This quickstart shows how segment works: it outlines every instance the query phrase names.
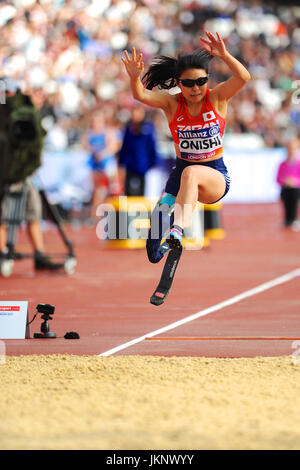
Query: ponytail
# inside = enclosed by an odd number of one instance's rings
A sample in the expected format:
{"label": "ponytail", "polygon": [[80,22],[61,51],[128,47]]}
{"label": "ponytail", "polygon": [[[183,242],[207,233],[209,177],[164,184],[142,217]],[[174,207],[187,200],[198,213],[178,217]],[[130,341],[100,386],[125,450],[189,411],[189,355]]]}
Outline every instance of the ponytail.
{"label": "ponytail", "polygon": [[182,53],[178,55],[178,59],[162,55],[156,57],[143,77],[142,80],[147,89],[151,89],[157,86],[162,89],[170,89],[176,86],[175,79],[178,79],[183,71],[192,68],[204,69],[208,74],[208,69],[209,63],[213,56],[209,54],[205,49],[200,49],[191,54]]}
{"label": "ponytail", "polygon": [[172,88],[176,86],[175,80],[177,68],[177,59],[171,57],[165,56],[157,56],[153,61],[149,68],[148,72],[144,75],[142,79],[147,89],[151,89],[157,86],[162,89],[168,89]]}

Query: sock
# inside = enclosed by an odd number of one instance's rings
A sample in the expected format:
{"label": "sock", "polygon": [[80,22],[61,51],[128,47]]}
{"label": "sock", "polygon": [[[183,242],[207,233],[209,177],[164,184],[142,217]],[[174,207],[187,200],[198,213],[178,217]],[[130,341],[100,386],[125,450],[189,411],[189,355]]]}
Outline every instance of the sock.
{"label": "sock", "polygon": [[183,230],[180,226],[176,225],[172,225],[170,231],[170,235],[171,233],[175,233],[178,232],[176,233],[180,236],[179,237],[177,236],[176,238],[183,237]]}

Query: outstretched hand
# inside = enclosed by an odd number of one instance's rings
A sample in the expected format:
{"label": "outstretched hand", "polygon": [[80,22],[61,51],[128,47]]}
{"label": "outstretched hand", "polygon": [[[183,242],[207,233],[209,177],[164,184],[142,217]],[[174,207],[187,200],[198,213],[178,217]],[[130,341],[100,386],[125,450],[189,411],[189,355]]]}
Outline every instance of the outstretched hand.
{"label": "outstretched hand", "polygon": [[137,57],[135,48],[133,46],[132,51],[132,58],[129,57],[127,50],[124,51],[125,59],[123,56],[121,59],[123,62],[125,66],[126,70],[128,74],[131,79],[137,79],[143,73],[144,69],[144,63],[142,60],[142,53],[140,53],[138,57]]}
{"label": "outstretched hand", "polygon": [[216,57],[217,57],[221,58],[225,56],[227,52],[226,47],[223,41],[218,33],[216,33],[217,37],[217,39],[211,32],[205,31],[206,35],[208,39],[203,39],[205,38],[200,37],[200,41],[202,45],[202,47],[212,55]]}

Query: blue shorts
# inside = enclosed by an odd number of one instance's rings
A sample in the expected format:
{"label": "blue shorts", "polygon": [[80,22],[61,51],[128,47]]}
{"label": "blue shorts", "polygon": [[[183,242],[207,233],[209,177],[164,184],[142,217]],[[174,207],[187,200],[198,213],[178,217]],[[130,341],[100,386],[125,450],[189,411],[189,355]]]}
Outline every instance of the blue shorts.
{"label": "blue shorts", "polygon": [[172,196],[177,196],[180,187],[181,175],[183,171],[187,166],[194,165],[199,165],[208,166],[217,170],[222,173],[224,177],[226,186],[223,196],[214,202],[217,202],[225,196],[229,190],[230,184],[230,177],[227,169],[225,165],[222,157],[213,161],[205,162],[191,162],[187,161],[177,158],[175,167],[172,170],[168,180],[165,188],[165,192],[174,195]]}
{"label": "blue shorts", "polygon": [[117,161],[115,156],[108,156],[98,161],[94,154],[92,154],[89,159],[88,162],[88,166],[95,172],[101,172],[105,173],[108,177],[110,177],[116,174],[117,168]]}

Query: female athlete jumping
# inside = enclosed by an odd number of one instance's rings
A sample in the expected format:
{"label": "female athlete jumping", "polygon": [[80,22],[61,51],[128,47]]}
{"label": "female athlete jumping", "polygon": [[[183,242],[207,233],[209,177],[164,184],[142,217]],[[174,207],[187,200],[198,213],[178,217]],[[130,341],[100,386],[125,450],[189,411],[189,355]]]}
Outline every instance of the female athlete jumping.
{"label": "female athlete jumping", "polygon": [[[229,189],[230,179],[222,157],[223,149],[222,143],[225,127],[225,120],[228,102],[251,78],[246,68],[228,52],[223,41],[219,35],[206,32],[206,38],[200,38],[202,49],[192,54],[180,54],[178,59],[162,56],[156,58],[145,75],[141,79],[144,69],[142,54],[138,55],[133,47],[131,59],[126,50],[122,59],[129,77],[132,93],[135,99],[149,106],[162,109],[166,115],[175,145],[176,155],[176,166],[172,171],[165,187],[165,200],[175,200],[174,221],[166,240],[171,249],[181,249],[183,230],[190,226],[192,213],[198,201],[207,204],[214,203],[224,197]],[[208,89],[208,64],[213,57],[220,58],[230,69],[232,76],[212,89]],[[176,86],[182,91],[177,95],[151,90],[157,86],[162,89],[170,89]]]}

